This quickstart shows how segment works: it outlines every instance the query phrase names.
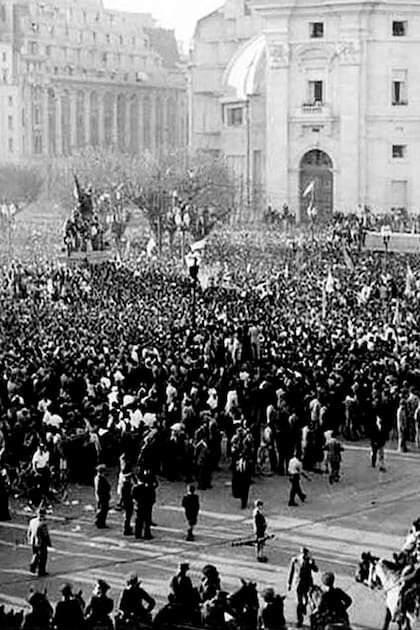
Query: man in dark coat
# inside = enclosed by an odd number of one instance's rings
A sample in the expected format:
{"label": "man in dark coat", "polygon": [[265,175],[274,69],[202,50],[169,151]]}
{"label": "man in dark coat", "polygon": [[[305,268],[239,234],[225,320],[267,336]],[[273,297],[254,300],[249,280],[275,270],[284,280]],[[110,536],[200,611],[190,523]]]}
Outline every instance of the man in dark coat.
{"label": "man in dark coat", "polygon": [[96,519],[95,521],[96,527],[102,529],[107,527],[106,523],[106,519],[109,508],[111,489],[110,485],[106,477],[106,468],[104,464],[97,465],[97,474],[95,477],[94,482],[95,496],[97,509],[96,514]]}
{"label": "man in dark coat", "polygon": [[132,493],[133,489],[133,478],[131,472],[127,472],[122,475],[123,479],[121,487],[121,504],[124,511],[124,525],[123,534],[126,536],[133,534],[133,532],[131,524],[131,520],[133,513],[134,506]]}
{"label": "man in dark coat", "polygon": [[235,498],[239,498],[241,501],[241,508],[243,509],[247,508],[249,492],[252,478],[252,462],[242,456],[233,464],[232,475],[232,494]]}
{"label": "man in dark coat", "polygon": [[62,598],[56,605],[53,618],[53,625],[56,630],[76,630],[84,628],[84,618],[81,600],[74,596],[72,591],[72,587],[70,584],[66,584],[61,588]]}
{"label": "man in dark coat", "polygon": [[123,621],[135,623],[151,623],[151,612],[155,605],[155,600],[141,587],[141,583],[138,578],[137,574],[131,573],[127,580],[127,585],[123,590],[119,604],[119,610],[122,617]]}
{"label": "man in dark coat", "polygon": [[195,492],[195,487],[192,483],[188,487],[188,492],[184,496],[182,500],[182,507],[184,508],[185,516],[188,526],[186,541],[194,541],[194,536],[193,531],[194,527],[197,523],[198,516],[200,507],[199,498]]}
{"label": "man in dark coat", "polygon": [[141,476],[137,483],[133,486],[132,495],[134,500],[136,513],[135,524],[135,538],[149,540],[153,538],[151,531],[152,515],[152,511],[156,496],[154,484],[148,481],[147,476],[141,475]]}

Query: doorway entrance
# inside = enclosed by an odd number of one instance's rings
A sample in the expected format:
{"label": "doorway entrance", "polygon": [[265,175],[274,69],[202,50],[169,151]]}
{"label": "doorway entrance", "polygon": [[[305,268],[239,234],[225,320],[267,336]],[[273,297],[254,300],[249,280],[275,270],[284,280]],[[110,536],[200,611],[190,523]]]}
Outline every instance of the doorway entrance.
{"label": "doorway entrance", "polygon": [[308,208],[315,208],[317,218],[327,218],[331,216],[333,211],[333,166],[332,161],[328,154],[318,149],[314,149],[307,152],[303,157],[300,164],[299,190],[300,208],[300,217],[301,221],[308,221],[309,217]]}

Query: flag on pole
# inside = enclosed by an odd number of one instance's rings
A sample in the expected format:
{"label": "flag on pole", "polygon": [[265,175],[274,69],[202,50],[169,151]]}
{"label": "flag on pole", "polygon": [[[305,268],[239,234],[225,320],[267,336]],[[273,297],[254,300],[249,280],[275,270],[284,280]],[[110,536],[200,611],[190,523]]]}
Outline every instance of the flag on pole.
{"label": "flag on pole", "polygon": [[305,198],[309,195],[309,194],[314,192],[315,184],[315,180],[312,180],[307,186],[301,195]]}
{"label": "flag on pole", "polygon": [[329,294],[335,293],[334,292],[335,288],[335,284],[334,277],[333,277],[331,269],[329,269],[328,275],[325,284],[325,292]]}
{"label": "flag on pole", "polygon": [[207,237],[204,238],[191,244],[191,250],[194,252],[201,250],[202,250],[205,248],[207,241]]}
{"label": "flag on pole", "polygon": [[288,262],[286,262],[284,270],[284,277],[286,281],[289,279],[289,266]]}
{"label": "flag on pole", "polygon": [[415,282],[415,275],[410,266],[407,262],[406,281],[404,295],[408,297],[412,296],[414,291],[413,290],[413,286]]}
{"label": "flag on pole", "polygon": [[353,272],[355,270],[355,266],[353,260],[349,251],[345,244],[344,246],[343,244],[343,253],[344,261],[348,269]]}
{"label": "flag on pole", "polygon": [[73,194],[74,192],[74,196],[77,201],[80,201],[81,197],[81,189],[80,184],[76,175],[76,174],[73,175],[74,179],[74,183],[75,183]]}

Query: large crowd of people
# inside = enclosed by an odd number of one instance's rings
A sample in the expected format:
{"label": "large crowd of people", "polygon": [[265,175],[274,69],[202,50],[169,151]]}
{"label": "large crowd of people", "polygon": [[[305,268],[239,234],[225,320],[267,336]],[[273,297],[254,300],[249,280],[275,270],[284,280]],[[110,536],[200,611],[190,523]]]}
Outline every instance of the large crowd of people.
{"label": "large crowd of people", "polygon": [[[1,270],[0,357],[0,518],[9,518],[7,487],[26,479],[29,498],[35,506],[49,496],[53,475],[65,475],[68,480],[92,485],[98,465],[120,467],[120,490],[128,474],[196,482],[201,490],[211,489],[212,474],[220,465],[223,437],[232,474],[245,471],[248,481],[266,466],[273,472],[293,477],[289,463],[295,458],[305,471],[322,471],[327,450],[333,483],[339,479],[339,441],[333,449],[330,442],[339,435],[349,440],[370,439],[372,447],[372,467],[378,461],[384,470],[383,447],[390,435],[397,437],[399,450],[406,451],[409,441],[420,447],[420,338],[418,326],[420,257],[406,254],[382,254],[361,251],[356,238],[346,238],[346,222],[342,220],[309,235],[223,229],[209,237],[200,262],[200,272],[208,278],[201,289],[194,286],[195,308],[192,316],[192,280],[177,262],[146,257],[134,260],[68,267],[50,261],[35,265],[14,262]],[[239,490],[243,508],[248,498]]]}

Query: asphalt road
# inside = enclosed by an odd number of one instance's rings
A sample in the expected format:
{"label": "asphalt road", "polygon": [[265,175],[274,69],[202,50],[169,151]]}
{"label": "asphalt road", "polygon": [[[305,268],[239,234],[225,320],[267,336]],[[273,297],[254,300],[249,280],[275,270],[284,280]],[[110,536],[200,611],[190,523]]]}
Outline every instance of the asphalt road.
{"label": "asphalt road", "polygon": [[[264,565],[255,562],[255,551],[249,547],[232,547],[231,542],[252,532],[251,509],[241,511],[239,501],[232,499],[227,466],[213,478],[213,489],[200,493],[201,511],[195,543],[185,542],[185,524],[180,503],[185,484],[161,482],[153,515],[157,525],[153,530],[155,538],[151,541],[140,541],[122,536],[122,514],[112,510],[108,519],[109,529],[99,531],[93,525],[93,489],[72,487],[68,505],[56,506],[49,518],[53,549],[49,554],[48,578],[36,578],[28,570],[30,551],[24,542],[27,524],[32,515],[20,504],[13,504],[13,521],[0,524],[0,604],[17,608],[27,606],[26,597],[30,586],[47,586],[51,600],[57,600],[59,588],[66,580],[83,589],[85,598],[89,597],[96,578],[105,578],[111,586],[110,596],[117,600],[128,573],[135,570],[143,580],[143,586],[162,604],[166,601],[169,582],[181,561],[189,561],[193,580],[198,583],[203,565],[209,562],[218,566],[223,588],[231,592],[240,586],[240,578],[257,580],[260,593],[269,584],[285,595],[288,562],[302,545],[309,547],[321,571],[334,570],[338,582],[354,599],[350,614],[353,627],[381,628],[384,614],[384,598],[382,592],[372,592],[353,580],[360,553],[369,550],[382,557],[389,557],[400,548],[412,520],[420,515],[420,453],[387,454],[387,471],[382,473],[370,467],[367,448],[348,446],[345,453],[342,482],[331,487],[325,475],[311,475],[311,482],[303,481],[308,496],[307,503],[295,508],[287,507],[289,481],[277,475],[257,478],[251,489],[249,506],[256,497],[264,499],[269,529],[277,537],[267,544],[268,563]],[[289,594],[286,601],[286,619],[292,625],[295,621],[294,594]]]}

